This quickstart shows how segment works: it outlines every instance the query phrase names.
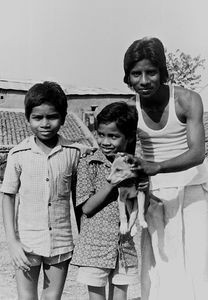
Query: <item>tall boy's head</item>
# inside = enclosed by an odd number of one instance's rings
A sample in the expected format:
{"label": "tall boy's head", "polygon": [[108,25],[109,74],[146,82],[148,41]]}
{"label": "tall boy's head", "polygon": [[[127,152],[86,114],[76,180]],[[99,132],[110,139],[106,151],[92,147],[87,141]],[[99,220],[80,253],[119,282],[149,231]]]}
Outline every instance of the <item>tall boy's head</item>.
{"label": "tall boy's head", "polygon": [[131,71],[136,64],[136,63],[145,59],[150,61],[152,65],[158,68],[160,73],[160,82],[161,84],[167,82],[168,78],[168,72],[166,63],[166,59],[164,47],[161,41],[157,38],[149,38],[145,37],[145,38],[140,39],[133,42],[127,50],[124,57],[124,73],[125,71],[124,81],[127,85],[131,86],[130,82],[129,81],[129,76]]}
{"label": "tall boy's head", "polygon": [[65,94],[60,85],[55,82],[50,82],[46,81],[42,83],[38,83],[32,86],[27,93],[25,97],[24,106],[25,104],[25,114],[28,121],[29,121],[31,112],[34,107],[39,106],[46,103],[54,106],[54,107],[61,116],[61,120],[63,125],[64,123],[67,112],[67,99]]}
{"label": "tall boy's head", "polygon": [[100,148],[109,160],[112,160],[116,152],[127,152],[131,153],[134,151],[128,150],[131,148],[131,144],[135,142],[135,138],[136,134],[138,117],[136,109],[134,106],[130,106],[125,102],[114,102],[104,107],[101,112],[97,116],[96,121],[97,137],[97,141]]}

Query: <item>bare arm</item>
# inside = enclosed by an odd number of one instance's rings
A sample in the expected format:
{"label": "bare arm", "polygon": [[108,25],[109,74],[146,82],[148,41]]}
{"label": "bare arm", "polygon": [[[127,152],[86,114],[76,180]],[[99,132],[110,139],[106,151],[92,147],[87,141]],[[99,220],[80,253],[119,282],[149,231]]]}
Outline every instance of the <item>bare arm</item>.
{"label": "bare arm", "polygon": [[26,256],[24,252],[24,250],[30,250],[27,247],[20,243],[20,242],[17,238],[15,232],[15,224],[14,220],[15,216],[15,195],[9,194],[3,194],[2,207],[3,218],[5,231],[7,239],[9,250],[11,256],[12,262],[14,266],[23,270],[29,270],[30,263]]}
{"label": "bare arm", "polygon": [[2,210],[4,225],[6,235],[8,242],[11,240],[15,240],[16,238],[14,221],[15,211],[15,195],[9,194],[3,194],[2,206]]}
{"label": "bare arm", "polygon": [[82,209],[83,213],[87,215],[88,216],[93,215],[104,203],[104,202],[108,200],[110,195],[112,195],[114,186],[109,183],[105,183],[107,184],[100,190],[95,194],[92,196],[83,204]]}
{"label": "bare arm", "polygon": [[186,122],[187,126],[187,137],[188,151],[174,158],[158,163],[152,163],[144,161],[142,163],[142,167],[147,174],[148,175],[154,175],[160,173],[177,172],[185,170],[200,164],[202,163],[205,157],[205,138],[203,122],[203,107],[202,102],[200,97],[197,93],[190,91],[184,90],[184,92],[180,94],[176,103],[178,110],[184,118]]}

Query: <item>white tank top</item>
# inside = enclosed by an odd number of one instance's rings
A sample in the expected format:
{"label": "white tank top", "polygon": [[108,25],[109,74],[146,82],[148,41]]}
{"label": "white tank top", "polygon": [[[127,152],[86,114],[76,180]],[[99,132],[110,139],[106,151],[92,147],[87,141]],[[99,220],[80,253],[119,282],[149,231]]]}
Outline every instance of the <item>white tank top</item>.
{"label": "white tank top", "polygon": [[[138,113],[138,134],[141,142],[144,158],[149,161],[154,162],[159,162],[173,158],[180,155],[188,150],[186,131],[186,124],[181,122],[178,118],[176,114],[175,108],[174,91],[174,86],[170,85],[169,111],[167,123],[163,128],[159,130],[155,130],[148,127],[144,121],[142,114],[140,103],[140,99],[138,93],[136,96],[136,106]],[[200,184],[204,183],[208,181],[208,166],[207,161],[205,161],[198,166],[189,169],[184,171],[168,173],[162,173],[151,177],[151,189],[157,189],[163,187],[172,187],[189,185]]]}

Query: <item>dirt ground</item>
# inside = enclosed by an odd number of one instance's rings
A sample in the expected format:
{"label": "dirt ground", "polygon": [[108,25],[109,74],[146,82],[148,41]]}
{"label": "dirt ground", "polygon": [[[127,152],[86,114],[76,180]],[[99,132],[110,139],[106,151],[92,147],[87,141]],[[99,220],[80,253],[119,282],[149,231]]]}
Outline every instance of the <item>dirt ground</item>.
{"label": "dirt ground", "polygon": [[[11,264],[6,242],[2,218],[2,196],[0,193],[0,300],[16,300],[17,298],[16,285],[15,281],[13,268]],[[88,300],[88,296],[86,286],[78,283],[76,281],[77,268],[74,266],[70,266],[69,269],[67,278],[62,298],[62,300]],[[135,300],[139,300],[140,294],[140,289],[139,285],[134,285],[129,287],[128,294],[128,299]],[[139,233],[134,240],[138,246],[139,241]],[[41,284],[42,276],[40,276],[39,292],[41,292]],[[74,236],[76,240],[76,227],[74,230]],[[72,221],[74,216],[72,211]]]}

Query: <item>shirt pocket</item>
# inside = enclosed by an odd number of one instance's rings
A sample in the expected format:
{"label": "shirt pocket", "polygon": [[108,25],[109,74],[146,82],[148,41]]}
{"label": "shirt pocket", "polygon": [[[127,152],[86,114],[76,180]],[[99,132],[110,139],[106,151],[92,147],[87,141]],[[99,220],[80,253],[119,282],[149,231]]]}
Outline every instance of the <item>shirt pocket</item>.
{"label": "shirt pocket", "polygon": [[61,176],[60,177],[58,185],[58,197],[64,197],[69,196],[71,189],[71,185],[72,173],[65,173]]}

